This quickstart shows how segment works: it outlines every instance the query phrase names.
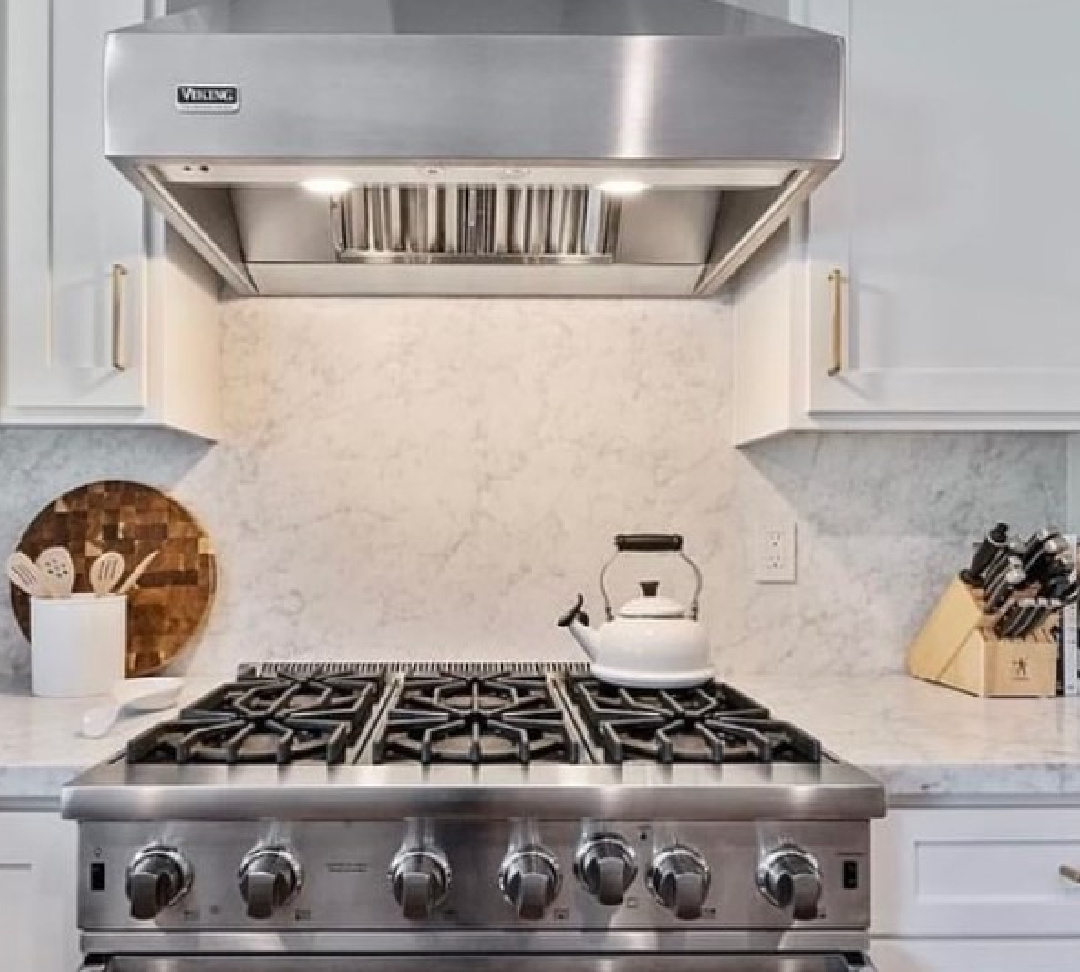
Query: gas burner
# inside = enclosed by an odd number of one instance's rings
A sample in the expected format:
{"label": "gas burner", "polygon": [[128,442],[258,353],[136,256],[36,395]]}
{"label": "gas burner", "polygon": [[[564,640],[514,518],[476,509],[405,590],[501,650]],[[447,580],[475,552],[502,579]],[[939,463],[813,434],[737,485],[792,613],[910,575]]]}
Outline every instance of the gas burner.
{"label": "gas burner", "polygon": [[589,677],[569,679],[569,694],[576,703],[593,738],[603,749],[608,763],[641,760],[663,763],[686,762],[713,763],[760,763],[779,762],[818,763],[822,755],[818,741],[791,724],[771,718],[769,710],[728,686],[717,682],[689,689],[661,690],[620,688]]}
{"label": "gas burner", "polygon": [[544,676],[507,671],[481,674],[458,670],[445,670],[432,675],[408,675],[374,745],[373,756],[375,763],[413,761],[426,765],[433,763],[528,763],[534,761],[578,762],[579,749]]}
{"label": "gas burner", "polygon": [[176,719],[159,724],[128,742],[126,754],[128,763],[266,763],[283,765],[298,762],[339,764],[354,756],[353,750],[383,689],[383,675],[357,676],[315,673],[298,677],[284,673],[268,678],[247,677],[221,686],[180,712]]}

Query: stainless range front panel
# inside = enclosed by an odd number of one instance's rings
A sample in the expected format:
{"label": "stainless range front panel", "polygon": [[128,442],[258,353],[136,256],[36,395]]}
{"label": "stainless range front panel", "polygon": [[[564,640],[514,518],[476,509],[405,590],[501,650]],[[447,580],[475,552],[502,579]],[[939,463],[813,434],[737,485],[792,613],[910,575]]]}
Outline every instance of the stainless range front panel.
{"label": "stainless range front panel", "polygon": [[581,956],[570,958],[564,956],[545,958],[531,955],[499,956],[470,956],[458,959],[373,956],[368,957],[292,955],[288,956],[236,956],[176,957],[124,956],[88,963],[82,972],[505,972],[511,964],[515,972],[659,972],[775,972],[874,972],[863,956],[838,954],[816,955],[746,955],[721,956],[628,955],[600,958]]}
{"label": "stainless range front panel", "polygon": [[[314,930],[358,931],[422,938],[433,933],[464,933],[496,929],[557,932],[643,930],[692,932],[747,930],[826,932],[841,930],[864,931],[869,923],[869,825],[846,822],[774,822],[740,823],[615,821],[413,821],[406,822],[265,822],[93,823],[82,826],[80,846],[79,925],[87,932],[224,931],[302,933]],[[124,871],[136,853],[148,845],[161,843],[180,849],[190,864],[193,880],[190,892],[152,922],[133,919],[124,889]],[[825,885],[818,919],[798,922],[770,904],[757,889],[755,877],[760,858],[784,844],[796,844],[816,859]],[[304,876],[299,894],[269,920],[249,919],[236,884],[241,858],[251,847],[267,843],[287,846],[299,861]],[[404,846],[438,847],[446,854],[453,875],[448,896],[436,914],[423,920],[407,920],[392,896],[388,872],[393,857]],[[556,900],[543,919],[521,920],[503,897],[496,879],[506,853],[529,844],[542,844],[557,860],[562,882]],[[680,920],[655,899],[645,880],[653,855],[677,843],[692,847],[708,862],[712,882],[701,918]],[[614,832],[628,841],[636,857],[637,875],[621,906],[604,906],[589,895],[574,873],[575,852],[588,836]]]}
{"label": "stainless range front panel", "polygon": [[416,815],[444,818],[502,819],[531,815],[555,819],[585,818],[601,814],[613,818],[705,820],[864,820],[885,815],[884,791],[879,783],[855,767],[827,759],[819,764],[655,764],[639,762],[610,765],[538,763],[527,766],[485,765],[480,770],[466,765],[365,764],[340,766],[297,764],[288,766],[127,764],[119,758],[88,770],[63,789],[63,815],[80,821],[163,820],[397,820]]}

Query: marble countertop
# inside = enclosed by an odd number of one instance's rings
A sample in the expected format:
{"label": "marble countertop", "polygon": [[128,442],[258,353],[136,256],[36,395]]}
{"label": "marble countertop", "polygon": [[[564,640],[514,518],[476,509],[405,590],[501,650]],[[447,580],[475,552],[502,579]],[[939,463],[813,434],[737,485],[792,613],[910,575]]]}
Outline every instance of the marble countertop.
{"label": "marble countertop", "polygon": [[884,782],[893,802],[911,802],[930,797],[1049,797],[1074,796],[1080,804],[1080,699],[983,699],[900,675],[785,679],[758,674],[733,679],[739,688],[770,707],[775,713],[817,736],[833,754],[860,766]]}
{"label": "marble countertop", "polygon": [[[829,750],[881,778],[895,803],[938,798],[987,797],[1053,798],[1080,797],[1080,698],[1048,700],[981,700],[902,676],[786,678],[757,674],[731,679],[739,688],[820,738]],[[125,719],[105,738],[91,741],[77,735],[83,712],[101,701],[37,699],[18,695],[0,695],[0,800],[11,804],[57,800],[60,786],[74,774],[117,751],[127,738],[168,714],[160,713]],[[214,684],[214,680],[193,679],[186,685],[183,698],[188,701]]]}
{"label": "marble countertop", "polygon": [[[0,803],[35,803],[59,800],[60,787],[76,774],[120,750],[127,739],[171,714],[172,710],[123,718],[108,736],[98,739],[83,738],[79,732],[84,713],[90,709],[108,704],[108,699],[49,699],[20,694],[0,693]],[[191,701],[217,681],[190,679],[181,694],[181,702]]]}

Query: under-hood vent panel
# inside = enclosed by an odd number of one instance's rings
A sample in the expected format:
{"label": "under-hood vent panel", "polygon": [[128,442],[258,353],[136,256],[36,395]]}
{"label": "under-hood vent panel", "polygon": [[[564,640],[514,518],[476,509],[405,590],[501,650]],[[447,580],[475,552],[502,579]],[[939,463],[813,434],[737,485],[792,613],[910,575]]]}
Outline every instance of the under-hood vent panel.
{"label": "under-hood vent panel", "polygon": [[366,187],[350,190],[331,205],[331,221],[337,259],[349,262],[409,262],[418,263],[474,261],[524,263],[562,262],[566,263],[611,262],[616,248],[620,202],[605,193],[585,187],[559,188],[491,186]]}
{"label": "under-hood vent panel", "polygon": [[220,0],[194,7],[186,0],[183,10],[109,35],[106,52],[105,153],[239,295],[398,294],[593,296],[705,296],[716,292],[836,167],[843,155],[844,50],[841,39],[711,0]]}

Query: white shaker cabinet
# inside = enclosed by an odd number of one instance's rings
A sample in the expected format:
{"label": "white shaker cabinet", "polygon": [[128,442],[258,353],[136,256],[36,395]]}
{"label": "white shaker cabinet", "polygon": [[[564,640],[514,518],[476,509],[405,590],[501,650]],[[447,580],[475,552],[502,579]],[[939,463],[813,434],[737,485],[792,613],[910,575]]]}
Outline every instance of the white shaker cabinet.
{"label": "white shaker cabinet", "polygon": [[104,39],[107,31],[140,22],[156,5],[133,0],[0,0],[5,5],[4,89],[2,353],[0,357],[0,422],[7,424],[169,426],[212,438],[217,434],[219,359],[217,280],[180,240],[175,238],[103,155],[103,87]]}
{"label": "white shaker cabinet", "polygon": [[885,819],[874,823],[872,834],[872,957],[879,972],[954,972],[967,969],[983,972],[1065,972],[1080,966],[1080,885],[1074,878],[1080,871],[1080,806],[951,806],[890,809]]}
{"label": "white shaker cabinet", "polygon": [[1080,126],[1073,123],[1080,100],[1080,66],[1074,43],[1080,32],[1080,5],[1070,0],[1041,0],[1008,9],[976,0],[792,0],[794,18],[847,38],[849,66],[846,159],[810,201],[807,213],[742,273],[733,305],[736,318],[736,440],[745,442],[792,429],[1080,429],[1080,214],[1068,186],[1080,167]]}
{"label": "white shaker cabinet", "polygon": [[876,940],[871,947],[870,957],[876,972],[1074,972],[1077,966],[1077,950],[1080,943],[1074,939],[979,939],[957,940],[935,939]]}
{"label": "white shaker cabinet", "polygon": [[76,882],[76,827],[73,822],[62,820],[58,813],[40,812],[0,812],[0,937],[4,967],[19,972],[72,972],[80,966],[75,902]]}

